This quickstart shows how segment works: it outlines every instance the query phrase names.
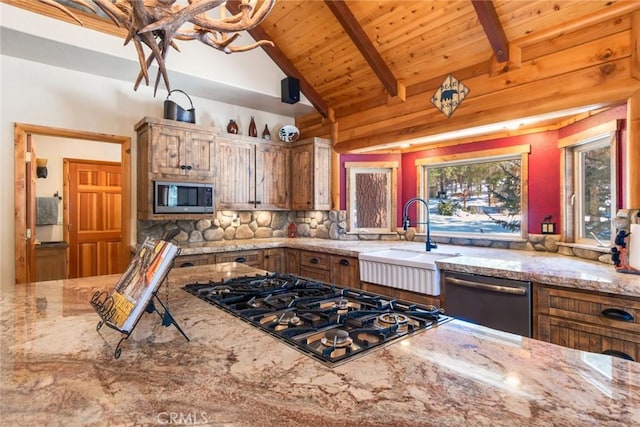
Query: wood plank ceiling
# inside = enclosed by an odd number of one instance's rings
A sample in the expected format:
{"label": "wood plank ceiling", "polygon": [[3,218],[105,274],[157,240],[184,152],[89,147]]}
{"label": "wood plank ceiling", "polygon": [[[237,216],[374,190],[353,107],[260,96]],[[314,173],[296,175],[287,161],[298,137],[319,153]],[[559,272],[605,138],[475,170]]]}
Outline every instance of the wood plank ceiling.
{"label": "wood plank ceiling", "polygon": [[[388,0],[306,1],[277,1],[272,13],[251,35],[272,40],[276,47],[264,49],[287,75],[300,79],[302,91],[320,113],[296,119],[304,137],[322,136],[334,139],[336,150],[344,152],[389,147],[396,142],[528,116],[587,106],[597,109],[622,103],[640,87],[638,41],[640,30],[640,2],[600,0],[510,1],[505,0],[395,1]],[[450,73],[470,89],[469,95],[448,119],[432,105],[431,98],[440,84]],[[233,8],[233,0],[226,7]]]}

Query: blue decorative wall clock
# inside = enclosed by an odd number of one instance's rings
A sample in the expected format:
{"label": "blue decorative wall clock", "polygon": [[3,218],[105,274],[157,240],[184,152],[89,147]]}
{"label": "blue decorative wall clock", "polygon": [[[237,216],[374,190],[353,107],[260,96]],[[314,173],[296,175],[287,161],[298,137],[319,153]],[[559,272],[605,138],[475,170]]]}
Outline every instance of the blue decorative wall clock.
{"label": "blue decorative wall clock", "polygon": [[449,118],[466,97],[469,93],[469,89],[465,85],[450,74],[445,79],[433,95],[431,101],[435,107]]}

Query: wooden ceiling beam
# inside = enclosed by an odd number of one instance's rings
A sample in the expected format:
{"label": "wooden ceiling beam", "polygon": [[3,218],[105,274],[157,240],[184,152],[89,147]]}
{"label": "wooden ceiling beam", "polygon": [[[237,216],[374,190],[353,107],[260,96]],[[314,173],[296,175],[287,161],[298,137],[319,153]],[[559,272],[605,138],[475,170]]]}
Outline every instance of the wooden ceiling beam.
{"label": "wooden ceiling beam", "polygon": [[[306,97],[321,115],[333,122],[335,121],[335,113],[313,87],[304,77],[295,66],[277,46],[263,45],[262,48],[267,54],[286,75],[298,79],[300,84],[300,89]],[[271,40],[267,32],[259,26],[247,31],[254,40]],[[240,0],[227,0],[226,7],[231,13],[235,14],[240,12]]]}
{"label": "wooden ceiling beam", "polygon": [[395,97],[400,96],[401,99],[406,99],[406,89],[402,87],[361,26],[347,5],[343,0],[325,0],[325,3],[336,18],[359,51],[363,56],[384,87],[391,96]]}
{"label": "wooden ceiling beam", "polygon": [[493,50],[496,57],[497,61],[501,63],[509,60],[509,43],[499,18],[492,0],[471,0],[474,7],[475,11]]}

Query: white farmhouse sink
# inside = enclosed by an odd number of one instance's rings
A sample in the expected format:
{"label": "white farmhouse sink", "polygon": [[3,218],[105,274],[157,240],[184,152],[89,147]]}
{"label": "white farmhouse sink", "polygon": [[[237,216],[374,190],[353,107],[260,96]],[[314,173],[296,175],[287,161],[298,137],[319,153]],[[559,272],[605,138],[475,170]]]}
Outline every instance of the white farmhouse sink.
{"label": "white farmhouse sink", "polygon": [[435,263],[435,260],[454,257],[456,254],[433,251],[429,252],[408,250],[399,248],[391,248],[384,250],[359,254],[359,261],[361,280],[366,282],[373,283],[433,296],[440,296],[440,275]]}

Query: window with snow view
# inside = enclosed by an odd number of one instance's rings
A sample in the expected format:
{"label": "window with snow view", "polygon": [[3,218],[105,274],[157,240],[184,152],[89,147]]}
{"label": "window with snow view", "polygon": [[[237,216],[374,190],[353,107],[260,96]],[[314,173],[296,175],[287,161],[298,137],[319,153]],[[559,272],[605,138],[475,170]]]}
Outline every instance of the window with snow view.
{"label": "window with snow view", "polygon": [[[523,201],[522,186],[523,176],[526,176],[526,153],[509,152],[498,156],[483,157],[477,152],[477,157],[451,161],[445,158],[432,160],[422,168],[422,197],[428,201],[430,230],[432,234],[450,236],[458,234],[462,237],[496,237],[519,238],[525,234],[522,223]],[[425,213],[422,220],[426,221]]]}

